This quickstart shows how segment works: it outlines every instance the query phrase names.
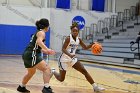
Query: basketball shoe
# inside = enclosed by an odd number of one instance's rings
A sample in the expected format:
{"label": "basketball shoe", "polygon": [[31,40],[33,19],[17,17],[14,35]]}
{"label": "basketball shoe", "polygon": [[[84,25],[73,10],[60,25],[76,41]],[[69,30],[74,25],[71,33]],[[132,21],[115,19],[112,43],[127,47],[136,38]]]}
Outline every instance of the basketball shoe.
{"label": "basketball shoe", "polygon": [[17,91],[21,92],[30,93],[30,91],[25,88],[27,87],[22,87],[19,85],[17,89]]}
{"label": "basketball shoe", "polygon": [[42,90],[42,93],[55,93],[51,90],[53,89],[49,86],[47,89],[45,86]]}
{"label": "basketball shoe", "polygon": [[103,91],[106,89],[102,87],[100,87],[97,85],[93,87],[94,92],[98,92]]}

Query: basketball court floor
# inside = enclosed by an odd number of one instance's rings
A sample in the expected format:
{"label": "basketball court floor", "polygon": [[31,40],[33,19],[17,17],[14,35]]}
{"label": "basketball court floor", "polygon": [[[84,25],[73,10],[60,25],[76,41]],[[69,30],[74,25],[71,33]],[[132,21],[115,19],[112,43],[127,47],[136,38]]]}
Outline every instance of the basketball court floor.
{"label": "basketball court floor", "polygon": [[[105,87],[107,89],[104,91],[100,93],[140,93],[140,71],[139,69],[129,68],[124,67],[114,66],[99,64],[94,63],[82,62],[87,70],[91,75],[96,82],[101,86]],[[21,56],[9,56],[1,55],[0,58],[0,93],[20,93],[16,91],[16,89],[21,82],[23,75],[26,73]],[[92,89],[91,85],[88,83],[82,74],[78,72],[71,68],[70,67],[67,73],[66,78],[64,82],[60,82],[56,80],[54,76],[51,79],[50,84],[52,87],[54,92],[57,93],[95,93]],[[39,71],[37,71],[37,72],[29,82],[27,86],[27,87],[31,92],[32,93],[41,93],[42,88],[43,86],[42,73]],[[49,63],[50,67],[55,68],[58,72],[57,61],[51,60],[50,61],[49,59]]]}

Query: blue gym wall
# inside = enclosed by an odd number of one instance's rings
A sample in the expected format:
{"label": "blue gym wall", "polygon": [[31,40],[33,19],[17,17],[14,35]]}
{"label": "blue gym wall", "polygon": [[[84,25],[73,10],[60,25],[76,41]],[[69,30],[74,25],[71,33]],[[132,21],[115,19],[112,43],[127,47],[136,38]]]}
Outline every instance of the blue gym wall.
{"label": "blue gym wall", "polygon": [[[25,48],[28,44],[30,40],[31,34],[32,34],[36,31],[36,27],[34,26],[28,26],[10,25],[0,24],[0,54],[22,54]],[[49,48],[50,43],[49,45],[50,41],[50,31],[46,33],[46,44]]]}

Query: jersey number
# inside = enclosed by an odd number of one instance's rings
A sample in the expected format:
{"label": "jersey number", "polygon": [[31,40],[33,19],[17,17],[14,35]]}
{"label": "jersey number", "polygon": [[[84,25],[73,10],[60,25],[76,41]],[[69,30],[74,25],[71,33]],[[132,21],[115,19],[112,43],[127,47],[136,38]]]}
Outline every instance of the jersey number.
{"label": "jersey number", "polygon": [[73,53],[74,49],[75,48],[71,48],[70,54],[71,53]]}

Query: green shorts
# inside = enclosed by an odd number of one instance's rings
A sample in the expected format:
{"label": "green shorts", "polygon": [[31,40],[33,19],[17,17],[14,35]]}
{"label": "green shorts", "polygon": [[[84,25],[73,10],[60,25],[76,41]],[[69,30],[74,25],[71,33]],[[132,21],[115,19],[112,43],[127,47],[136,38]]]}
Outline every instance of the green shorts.
{"label": "green shorts", "polygon": [[24,63],[25,68],[32,68],[33,67],[43,60],[43,56],[42,58],[41,53],[37,53],[34,55],[33,56],[33,51],[27,50],[25,51],[24,52],[22,56]]}

